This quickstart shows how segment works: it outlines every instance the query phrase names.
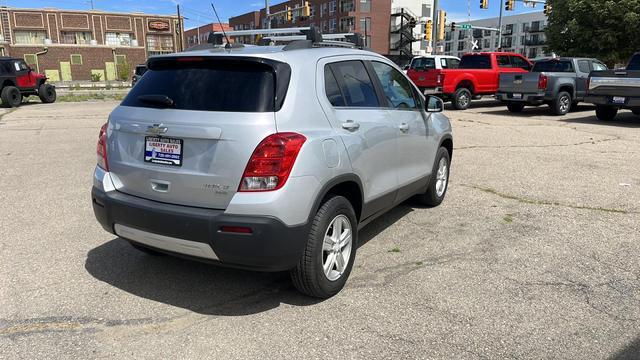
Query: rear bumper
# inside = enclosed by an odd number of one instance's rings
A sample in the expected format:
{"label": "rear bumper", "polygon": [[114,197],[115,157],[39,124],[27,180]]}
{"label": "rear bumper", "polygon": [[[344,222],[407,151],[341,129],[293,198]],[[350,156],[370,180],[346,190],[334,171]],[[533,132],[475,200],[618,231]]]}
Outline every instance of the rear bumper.
{"label": "rear bumper", "polygon": [[442,94],[443,90],[442,87],[421,87],[420,89],[422,90],[424,95],[437,95]]}
{"label": "rear bumper", "polygon": [[[193,259],[227,266],[260,271],[283,271],[295,267],[303,253],[308,233],[308,225],[289,227],[276,218],[264,216],[230,215],[221,210],[206,209],[168,204],[135,197],[114,190],[106,192],[94,186],[91,194],[94,214],[105,230],[120,237],[163,252]],[[223,232],[221,227],[249,227],[252,233],[246,234]]]}
{"label": "rear bumper", "polygon": [[542,92],[538,93],[522,93],[520,98],[514,98],[513,92],[498,92],[495,96],[498,100],[506,102],[514,102],[525,103],[534,105],[538,105],[542,104],[546,101],[550,101],[551,99],[546,97],[546,94]]}
{"label": "rear bumper", "polygon": [[620,108],[626,109],[633,108],[640,108],[640,97],[627,97],[624,104],[617,103],[613,103],[612,96],[596,95],[589,95],[591,96],[586,96],[584,102],[593,104],[598,105],[603,105],[614,106]]}

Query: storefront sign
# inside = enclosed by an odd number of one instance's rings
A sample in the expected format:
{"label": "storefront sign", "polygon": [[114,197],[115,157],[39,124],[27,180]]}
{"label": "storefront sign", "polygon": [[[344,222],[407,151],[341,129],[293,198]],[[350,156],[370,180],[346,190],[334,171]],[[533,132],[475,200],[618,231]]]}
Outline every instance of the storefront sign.
{"label": "storefront sign", "polygon": [[155,20],[153,21],[149,21],[148,26],[149,30],[152,31],[167,31],[170,29],[170,25],[168,21]]}

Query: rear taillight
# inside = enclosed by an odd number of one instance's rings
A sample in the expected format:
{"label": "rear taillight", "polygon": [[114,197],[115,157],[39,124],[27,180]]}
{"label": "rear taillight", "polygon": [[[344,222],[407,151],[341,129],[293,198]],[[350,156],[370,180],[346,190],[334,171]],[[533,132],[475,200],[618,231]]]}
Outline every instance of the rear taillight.
{"label": "rear taillight", "polygon": [[538,84],[538,88],[541,90],[546,90],[547,88],[548,82],[548,78],[546,75],[542,74],[540,74]]}
{"label": "rear taillight", "polygon": [[99,133],[99,137],[97,145],[97,165],[104,169],[104,170],[109,171],[107,156],[107,131],[108,123],[105,123],[101,128]]}
{"label": "rear taillight", "polygon": [[240,192],[270,191],[279,189],[285,185],[300,150],[306,139],[304,136],[296,133],[277,133],[269,136],[262,141],[256,148],[251,157],[243,174],[239,189]]}
{"label": "rear taillight", "polygon": [[436,78],[437,84],[438,85],[442,85],[444,82],[444,74],[441,73],[437,75],[437,80]]}

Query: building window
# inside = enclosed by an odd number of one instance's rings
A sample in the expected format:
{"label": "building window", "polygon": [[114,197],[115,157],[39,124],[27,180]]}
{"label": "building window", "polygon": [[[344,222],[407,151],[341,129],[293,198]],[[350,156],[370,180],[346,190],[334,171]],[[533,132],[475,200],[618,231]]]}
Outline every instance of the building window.
{"label": "building window", "polygon": [[340,8],[341,12],[348,12],[355,11],[355,9],[354,0],[342,0],[340,4]]}
{"label": "building window", "polygon": [[61,32],[62,38],[62,44],[81,44],[85,45],[90,43],[93,38],[91,32]]}
{"label": "building window", "polygon": [[328,22],[325,20],[323,20],[322,23],[322,30],[323,32],[327,32],[328,30]]}
{"label": "building window", "polygon": [[131,46],[131,34],[129,33],[117,33],[107,32],[106,35],[106,45],[113,46]]}
{"label": "building window", "polygon": [[363,12],[370,12],[371,10],[371,4],[372,0],[360,0],[360,11]]}
{"label": "building window", "polygon": [[449,53],[450,51],[451,53],[451,43],[449,42],[445,44],[445,52]]}
{"label": "building window", "polygon": [[156,35],[149,34],[147,37],[147,46],[148,56],[170,53],[174,52],[173,37],[166,35]]}
{"label": "building window", "polygon": [[337,27],[337,20],[336,18],[332,18],[330,19],[329,20],[329,32],[335,32]]}
{"label": "building window", "polygon": [[360,31],[364,33],[370,33],[371,31],[371,18],[369,17],[365,18],[361,18],[360,21]]}
{"label": "building window", "polygon": [[465,43],[464,41],[460,41],[459,43],[458,41],[458,51],[463,51],[465,47]]}
{"label": "building window", "polygon": [[340,31],[343,32],[354,32],[355,30],[355,18],[351,17],[347,17],[345,18],[341,18],[340,21]]}
{"label": "building window", "polygon": [[333,0],[328,3],[329,9],[329,14],[331,15],[335,13],[337,9],[337,4],[336,0]]}
{"label": "building window", "polygon": [[71,53],[70,58],[71,65],[82,65],[83,63],[82,55],[80,54],[72,54]]}
{"label": "building window", "polygon": [[326,3],[322,3],[321,6],[321,12],[320,16],[323,17],[327,15],[328,10],[328,4]]}
{"label": "building window", "polygon": [[45,31],[14,31],[15,43],[18,44],[43,44],[46,37],[47,36]]}
{"label": "building window", "polygon": [[483,43],[483,47],[487,49],[491,48],[490,47],[490,39],[484,39]]}

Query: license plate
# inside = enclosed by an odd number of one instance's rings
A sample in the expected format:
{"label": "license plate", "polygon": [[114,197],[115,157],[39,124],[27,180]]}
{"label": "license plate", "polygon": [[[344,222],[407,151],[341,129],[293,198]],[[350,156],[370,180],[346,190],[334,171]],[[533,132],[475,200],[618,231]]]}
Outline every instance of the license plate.
{"label": "license plate", "polygon": [[624,104],[626,100],[626,98],[624,97],[613,97],[612,100],[613,103],[620,104]]}
{"label": "license plate", "polygon": [[514,93],[512,96],[513,99],[522,99],[522,94],[518,93]]}
{"label": "license plate", "polygon": [[144,161],[147,162],[175,166],[182,166],[182,156],[183,140],[179,139],[162,137],[153,137],[147,136],[145,139],[145,148]]}

